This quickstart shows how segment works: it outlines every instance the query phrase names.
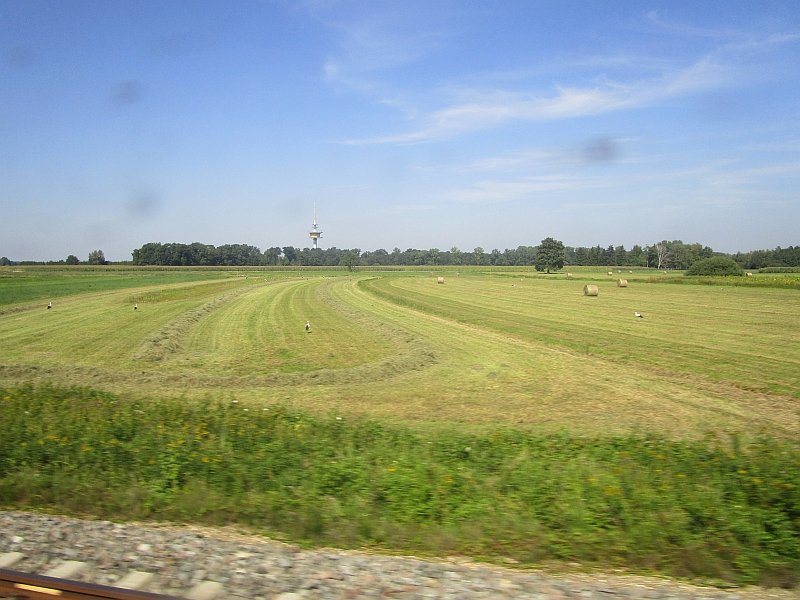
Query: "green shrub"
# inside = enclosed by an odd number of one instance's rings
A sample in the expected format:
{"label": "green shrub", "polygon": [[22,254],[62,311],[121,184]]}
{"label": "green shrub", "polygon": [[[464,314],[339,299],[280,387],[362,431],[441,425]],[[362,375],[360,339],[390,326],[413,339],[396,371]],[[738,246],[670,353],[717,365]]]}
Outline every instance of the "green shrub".
{"label": "green shrub", "polygon": [[687,276],[742,276],[744,273],[742,269],[736,262],[729,258],[725,257],[714,257],[706,259],[700,260],[692,264],[692,265],[686,273]]}
{"label": "green shrub", "polygon": [[657,570],[675,575],[712,577],[718,580],[796,585],[800,576],[800,444],[766,437],[745,444],[736,439],[670,440],[658,435],[594,438],[537,434],[507,429],[481,435],[443,431],[433,434],[338,415],[314,416],[276,406],[264,407],[234,402],[191,402],[184,399],[143,401],[90,390],[30,386],[0,390],[0,504],[22,508],[36,506],[101,517],[249,524],[268,534],[307,543],[347,546],[373,546],[404,552],[456,553],[479,557],[510,557],[525,565],[550,559]]}
{"label": "green shrub", "polygon": [[800,267],[765,267],[758,270],[759,273],[800,273]]}

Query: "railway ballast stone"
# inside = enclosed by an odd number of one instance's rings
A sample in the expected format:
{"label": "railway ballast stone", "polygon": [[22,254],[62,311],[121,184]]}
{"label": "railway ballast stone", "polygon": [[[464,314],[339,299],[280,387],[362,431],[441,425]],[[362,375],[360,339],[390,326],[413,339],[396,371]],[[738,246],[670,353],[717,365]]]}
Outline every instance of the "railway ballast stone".
{"label": "railway ballast stone", "polygon": [[632,576],[589,573],[558,575],[536,571],[515,570],[455,560],[436,561],[328,549],[309,551],[257,536],[244,535],[225,529],[152,524],[119,524],[24,512],[0,511],[0,553],[21,552],[25,557],[14,565],[14,570],[42,574],[67,561],[81,561],[88,566],[76,576],[77,580],[113,586],[134,570],[153,574],[145,590],[186,597],[194,590],[220,591],[219,583],[226,598],[246,598],[256,600],[288,600],[386,598],[507,599],[555,600],[559,599],[596,600],[650,599],[657,600],[754,600],[799,598],[796,591],[749,588],[732,592],[710,587],[699,587],[671,580]]}

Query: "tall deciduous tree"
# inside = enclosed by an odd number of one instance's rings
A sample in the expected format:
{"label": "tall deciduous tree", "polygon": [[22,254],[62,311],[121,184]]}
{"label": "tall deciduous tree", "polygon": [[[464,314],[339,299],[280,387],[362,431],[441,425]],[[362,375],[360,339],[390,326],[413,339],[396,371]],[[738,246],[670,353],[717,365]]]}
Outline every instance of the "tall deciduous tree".
{"label": "tall deciduous tree", "polygon": [[89,253],[88,260],[89,265],[100,265],[107,264],[102,250],[96,250]]}
{"label": "tall deciduous tree", "polygon": [[655,245],[655,247],[658,263],[657,269],[662,269],[662,266],[666,266],[669,256],[669,252],[666,243],[662,242]]}
{"label": "tall deciduous tree", "polygon": [[547,271],[548,274],[552,270],[559,270],[564,267],[565,253],[565,249],[563,243],[551,237],[543,239],[537,250],[536,259],[536,267],[537,271]]}
{"label": "tall deciduous tree", "polygon": [[352,271],[354,266],[356,266],[359,264],[360,260],[356,253],[352,251],[347,251],[342,257],[339,262],[339,266],[346,266],[349,271]]}

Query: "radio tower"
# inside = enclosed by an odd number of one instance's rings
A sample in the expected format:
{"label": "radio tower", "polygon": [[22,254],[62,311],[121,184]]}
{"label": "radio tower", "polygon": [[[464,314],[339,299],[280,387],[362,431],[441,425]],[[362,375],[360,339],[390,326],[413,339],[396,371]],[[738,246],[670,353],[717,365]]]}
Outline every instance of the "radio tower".
{"label": "radio tower", "polygon": [[309,237],[313,240],[313,245],[312,249],[318,249],[318,239],[321,238],[322,232],[318,230],[318,226],[316,220],[316,206],[314,202],[314,219],[312,227],[312,231],[309,233]]}

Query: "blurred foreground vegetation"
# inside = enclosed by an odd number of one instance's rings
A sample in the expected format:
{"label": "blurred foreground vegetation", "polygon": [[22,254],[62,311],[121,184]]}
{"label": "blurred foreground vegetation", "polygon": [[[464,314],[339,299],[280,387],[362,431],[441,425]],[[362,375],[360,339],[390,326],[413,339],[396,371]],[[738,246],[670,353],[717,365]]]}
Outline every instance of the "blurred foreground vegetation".
{"label": "blurred foreground vegetation", "polygon": [[614,566],[724,582],[794,586],[800,569],[800,444],[768,437],[743,443],[734,435],[695,441],[669,440],[654,434],[622,437],[583,437],[529,433],[508,429],[478,435],[442,430],[434,434],[342,415],[314,417],[277,406],[244,405],[235,401],[137,400],[88,389],[42,386],[0,390],[0,504],[18,508],[36,507],[116,519],[146,519],[245,524],[265,534],[303,543],[514,560],[524,565],[551,560],[574,561],[601,567]]}

